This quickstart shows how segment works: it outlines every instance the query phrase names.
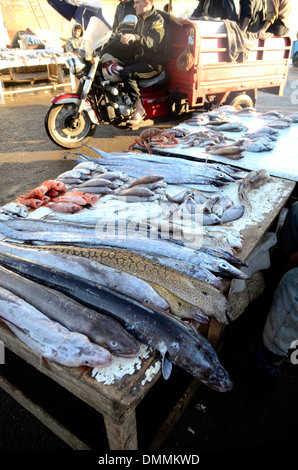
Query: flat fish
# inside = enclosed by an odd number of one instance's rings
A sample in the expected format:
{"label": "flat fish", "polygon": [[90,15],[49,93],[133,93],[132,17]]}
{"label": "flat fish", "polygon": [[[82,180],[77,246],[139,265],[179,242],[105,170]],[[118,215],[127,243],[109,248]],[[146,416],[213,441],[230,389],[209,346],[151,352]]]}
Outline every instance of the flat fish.
{"label": "flat fish", "polygon": [[233,384],[228,373],[221,364],[213,347],[199,331],[194,332],[170,315],[145,306],[134,301],[129,303],[126,298],[94,283],[56,269],[52,272],[38,263],[22,260],[18,257],[2,253],[0,257],[0,264],[5,267],[43,284],[48,285],[72,297],[87,306],[110,316],[120,322],[137,340],[154,348],[162,355],[162,371],[164,378],[168,379],[171,373],[173,363],[185,370],[214,390],[225,392],[233,388]]}
{"label": "flat fish", "polygon": [[0,316],[19,339],[42,357],[46,358],[63,365],[73,367],[84,366],[95,367],[109,364],[112,360],[111,354],[103,348],[90,342],[86,336],[75,332],[71,332],[58,323],[51,320],[29,304],[13,294],[4,288],[0,288]]}
{"label": "flat fish", "polygon": [[35,308],[53,321],[61,324],[70,331],[80,333],[88,337],[90,341],[106,349],[113,355],[125,357],[134,357],[138,355],[140,349],[139,344],[118,322],[113,319],[94,310],[88,308],[62,293],[37,283],[1,266],[0,267],[0,286],[8,290]]}

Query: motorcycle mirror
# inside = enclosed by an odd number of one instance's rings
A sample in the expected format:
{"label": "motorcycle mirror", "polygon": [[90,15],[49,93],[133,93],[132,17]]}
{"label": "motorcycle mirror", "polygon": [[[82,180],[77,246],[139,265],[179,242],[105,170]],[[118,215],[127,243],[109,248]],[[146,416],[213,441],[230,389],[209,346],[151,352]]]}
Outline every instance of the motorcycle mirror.
{"label": "motorcycle mirror", "polygon": [[120,24],[121,25],[125,25],[136,26],[138,20],[136,15],[135,15],[129,14],[131,15],[126,15],[123,20]]}

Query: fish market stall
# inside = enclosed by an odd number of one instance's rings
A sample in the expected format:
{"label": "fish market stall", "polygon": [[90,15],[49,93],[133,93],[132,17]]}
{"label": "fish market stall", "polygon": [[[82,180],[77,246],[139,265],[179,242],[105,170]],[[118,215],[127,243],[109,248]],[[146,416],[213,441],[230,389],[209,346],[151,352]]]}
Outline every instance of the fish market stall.
{"label": "fish market stall", "polygon": [[[231,106],[223,106],[210,112],[200,113],[194,113],[192,117],[176,127],[177,139],[177,145],[152,144],[155,153],[167,154],[175,156],[228,164],[232,163],[241,169],[249,171],[253,170],[257,171],[264,168],[273,176],[289,179],[293,181],[298,181],[297,159],[295,149],[297,145],[297,131],[298,113],[291,113],[284,115],[276,111],[264,113],[258,113],[256,109],[246,108],[238,111]],[[213,138],[217,135],[224,135],[225,145]],[[137,143],[136,148],[142,148]]]}
{"label": "fish market stall", "polygon": [[[13,94],[48,88],[69,86],[74,87],[74,78],[69,73],[69,79],[66,83],[62,68],[66,68],[67,59],[73,56],[73,53],[66,53],[61,50],[45,49],[7,49],[5,50],[0,50],[0,88],[2,84],[2,97]],[[5,90],[6,85],[13,82],[26,81],[34,82],[41,79],[53,82],[51,85],[41,85],[35,84],[33,88],[24,87],[16,90]]]}
{"label": "fish market stall", "polygon": [[[228,373],[222,366],[215,350],[223,329],[245,310],[246,302],[239,303],[239,292],[243,294],[254,273],[250,262],[257,246],[271,246],[274,242],[267,233],[291,195],[296,182],[263,172],[254,175],[233,166],[179,159],[174,166],[171,157],[130,151],[119,154],[107,153],[93,148],[94,158],[85,156],[84,151],[66,154],[65,158],[74,159],[72,170],[55,176],[54,180],[41,181],[39,186],[31,189],[2,206],[0,216],[0,338],[9,349],[103,415],[109,449],[138,449],[137,408],[150,390],[165,380],[172,381],[173,368],[189,375],[188,400],[202,383],[215,390],[228,393],[233,386]],[[51,421],[52,429],[73,448],[88,448],[85,444]],[[166,435],[164,426],[151,447],[155,450]],[[0,378],[0,385],[9,390],[9,385]],[[185,397],[178,407],[181,411],[185,405]],[[42,413],[35,410],[44,423]]]}

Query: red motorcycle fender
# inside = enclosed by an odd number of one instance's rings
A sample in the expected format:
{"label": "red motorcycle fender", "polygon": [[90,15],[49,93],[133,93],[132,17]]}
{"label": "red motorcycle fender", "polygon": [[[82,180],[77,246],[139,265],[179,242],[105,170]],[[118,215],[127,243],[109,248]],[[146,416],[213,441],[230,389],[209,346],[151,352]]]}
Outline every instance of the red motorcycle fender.
{"label": "red motorcycle fender", "polygon": [[[54,105],[72,103],[77,104],[78,101],[80,97],[80,95],[75,93],[62,93],[61,95],[54,97],[51,101]],[[85,100],[84,109],[88,114],[92,123],[97,124],[99,124],[99,121],[94,110],[93,109],[91,103],[87,100]]]}

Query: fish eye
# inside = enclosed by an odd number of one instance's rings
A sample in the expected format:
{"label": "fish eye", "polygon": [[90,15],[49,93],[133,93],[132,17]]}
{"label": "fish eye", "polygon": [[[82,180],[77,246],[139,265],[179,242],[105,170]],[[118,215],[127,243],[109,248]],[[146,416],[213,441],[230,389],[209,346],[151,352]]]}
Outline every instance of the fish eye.
{"label": "fish eye", "polygon": [[118,345],[117,341],[113,340],[111,342],[110,340],[110,345],[112,348],[116,348]]}
{"label": "fish eye", "polygon": [[217,379],[217,378],[216,374],[213,374],[209,376],[208,381],[208,382],[212,384],[212,383],[216,383]]}
{"label": "fish eye", "polygon": [[148,299],[144,299],[144,303],[146,304],[150,304],[150,300]]}

